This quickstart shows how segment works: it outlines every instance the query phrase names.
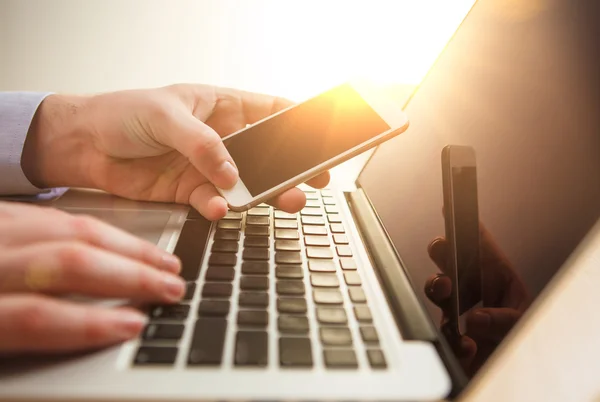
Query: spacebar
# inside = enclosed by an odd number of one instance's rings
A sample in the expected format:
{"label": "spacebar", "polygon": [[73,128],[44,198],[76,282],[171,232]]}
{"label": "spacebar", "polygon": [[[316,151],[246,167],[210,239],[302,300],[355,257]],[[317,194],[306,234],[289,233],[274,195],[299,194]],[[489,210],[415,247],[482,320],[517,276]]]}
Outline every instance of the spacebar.
{"label": "spacebar", "polygon": [[208,237],[210,232],[211,222],[202,218],[203,219],[186,220],[184,224],[177,244],[173,253],[180,258],[182,265],[180,276],[187,281],[195,281],[198,276]]}

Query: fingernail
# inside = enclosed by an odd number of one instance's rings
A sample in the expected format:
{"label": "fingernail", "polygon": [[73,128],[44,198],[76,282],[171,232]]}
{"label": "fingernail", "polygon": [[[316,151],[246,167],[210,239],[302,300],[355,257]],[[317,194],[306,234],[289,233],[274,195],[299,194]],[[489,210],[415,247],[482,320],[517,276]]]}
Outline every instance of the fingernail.
{"label": "fingernail", "polygon": [[183,295],[185,291],[185,285],[184,281],[180,278],[174,275],[165,272],[163,279],[163,284],[170,299],[172,299],[175,301],[179,300]]}
{"label": "fingernail", "polygon": [[473,321],[472,321],[479,329],[483,330],[488,329],[491,323],[491,319],[490,315],[484,312],[476,312],[473,316]]}
{"label": "fingernail", "polygon": [[147,317],[140,312],[132,311],[120,311],[116,319],[116,324],[117,328],[116,332],[120,337],[124,339],[128,339],[137,336],[147,323]]}
{"label": "fingernail", "polygon": [[167,253],[162,256],[161,261],[162,268],[171,272],[175,273],[179,273],[181,268],[181,263],[178,257],[172,254]]}
{"label": "fingernail", "polygon": [[222,182],[227,184],[229,189],[234,186],[238,179],[238,172],[231,162],[225,160],[218,169],[217,174]]}

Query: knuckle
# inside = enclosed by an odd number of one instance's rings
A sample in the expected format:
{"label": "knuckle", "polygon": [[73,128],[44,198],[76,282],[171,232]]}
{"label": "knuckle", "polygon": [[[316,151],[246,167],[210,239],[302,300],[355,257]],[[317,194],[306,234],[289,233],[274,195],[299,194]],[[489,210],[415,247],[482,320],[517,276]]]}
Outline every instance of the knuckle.
{"label": "knuckle", "polygon": [[69,274],[70,276],[78,273],[82,267],[86,266],[89,260],[88,254],[89,252],[87,248],[81,245],[74,243],[70,243],[59,247],[57,251],[57,256],[60,268],[64,272]]}
{"label": "knuckle", "polygon": [[205,156],[209,155],[214,152],[221,142],[221,140],[218,136],[212,135],[208,133],[204,133],[198,140],[194,146],[193,155],[198,158],[207,157]]}
{"label": "knuckle", "polygon": [[71,222],[74,231],[77,237],[90,242],[95,242],[98,238],[99,228],[101,224],[98,219],[88,215],[78,215],[80,216],[73,217]]}
{"label": "knuckle", "polygon": [[138,267],[137,284],[138,290],[143,294],[153,294],[157,292],[159,288],[158,272],[152,272],[144,266]]}
{"label": "knuckle", "polygon": [[33,300],[23,300],[19,309],[17,309],[14,319],[14,321],[22,333],[36,333],[42,331],[47,326],[48,320],[48,311],[44,304],[39,301]]}

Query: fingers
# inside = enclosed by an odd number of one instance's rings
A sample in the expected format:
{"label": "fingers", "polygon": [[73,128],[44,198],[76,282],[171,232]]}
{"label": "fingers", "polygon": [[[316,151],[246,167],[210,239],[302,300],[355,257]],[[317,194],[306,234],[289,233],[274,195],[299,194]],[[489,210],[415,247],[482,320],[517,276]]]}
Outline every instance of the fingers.
{"label": "fingers", "polygon": [[475,339],[485,339],[497,341],[501,341],[517,322],[522,315],[518,310],[510,308],[481,308],[470,312],[466,318],[467,333]]}
{"label": "fingers", "polygon": [[189,200],[190,205],[196,209],[199,213],[207,219],[212,221],[221,219],[226,215],[228,208],[227,202],[210,183],[206,183],[197,187],[191,192]]}
{"label": "fingers", "polygon": [[169,272],[157,270],[143,263],[83,243],[62,241],[64,242],[48,242],[30,245],[13,250],[4,249],[0,262],[0,292],[38,292],[56,294],[79,294],[91,296],[121,298],[149,301],[176,302],[183,296],[185,285],[181,278]]}
{"label": "fingers", "polygon": [[330,173],[327,171],[307,181],[306,184],[314,188],[319,189],[325,188],[329,183],[330,179]]}
{"label": "fingers", "polygon": [[174,148],[187,157],[195,168],[217,187],[227,189],[233,187],[239,178],[238,171],[221,138],[212,128],[194,117],[191,113],[170,116],[161,132],[160,141]]}
{"label": "fingers", "polygon": [[272,205],[286,212],[295,213],[301,210],[306,204],[306,196],[303,191],[297,188],[293,188],[286,191],[278,196],[274,199],[268,202]]}
{"label": "fingers", "polygon": [[240,96],[242,103],[242,108],[246,124],[250,124],[269,116],[277,112],[293,105],[294,103],[289,100],[283,98],[249,92],[243,91],[239,91]]}
{"label": "fingers", "polygon": [[65,213],[61,215],[48,214],[46,209],[38,208],[43,213],[35,216],[30,212],[23,218],[6,222],[0,232],[0,245],[7,246],[21,246],[50,241],[81,241],[126,257],[137,260],[174,273],[178,273],[180,269],[180,262],[177,257],[164,251],[150,243],[92,217],[83,215],[73,216]]}
{"label": "fingers", "polygon": [[425,284],[425,292],[428,298],[439,307],[444,307],[448,301],[451,295],[452,288],[452,284],[450,278],[443,274],[436,274],[428,279]]}
{"label": "fingers", "polygon": [[125,341],[137,336],[144,327],[146,319],[142,314],[134,310],[124,308],[112,309],[89,305],[80,305],[39,295],[5,295],[0,297],[0,354],[14,354],[30,352],[61,352],[103,347]]}
{"label": "fingers", "polygon": [[430,257],[442,272],[446,272],[446,263],[448,248],[448,244],[446,240],[442,237],[438,237],[433,240],[428,246],[428,253]]}

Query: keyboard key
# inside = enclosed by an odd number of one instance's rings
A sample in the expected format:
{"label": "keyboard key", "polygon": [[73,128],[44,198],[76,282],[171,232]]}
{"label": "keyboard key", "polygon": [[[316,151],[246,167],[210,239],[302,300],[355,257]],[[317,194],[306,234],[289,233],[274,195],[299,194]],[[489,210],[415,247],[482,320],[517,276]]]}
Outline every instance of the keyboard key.
{"label": "keyboard key", "polygon": [[342,234],[333,234],[333,239],[335,244],[349,244],[349,242],[347,236]]}
{"label": "keyboard key", "polygon": [[303,231],[304,235],[327,235],[327,230],[325,227],[321,226],[303,226]]}
{"label": "keyboard key", "polygon": [[144,340],[176,340],[180,339],[183,333],[184,329],[184,325],[180,324],[158,324],[150,323],[145,329],[142,336]]}
{"label": "keyboard key", "polygon": [[278,251],[299,251],[301,250],[300,243],[298,240],[276,240],[275,243],[275,250]]}
{"label": "keyboard key", "polygon": [[301,265],[282,265],[276,267],[276,277],[279,279],[302,279],[304,275],[303,276],[303,271]]}
{"label": "keyboard key", "polygon": [[213,316],[224,317],[228,315],[230,307],[230,302],[227,300],[202,300],[200,303],[198,312],[199,316]]}
{"label": "keyboard key", "polygon": [[333,205],[326,205],[325,208],[325,212],[328,214],[337,214],[339,213],[339,209],[337,206]]}
{"label": "keyboard key", "polygon": [[299,235],[297,230],[287,229],[276,229],[275,232],[275,238],[278,239],[297,240],[299,239]]}
{"label": "keyboard key", "polygon": [[330,350],[324,350],[324,357],[326,367],[339,368],[357,368],[358,364],[355,352],[350,349],[346,350],[340,349],[334,349]]}
{"label": "keyboard key", "polygon": [[275,210],[274,217],[277,219],[281,219],[296,220],[297,218],[297,214],[293,214],[289,213],[279,210],[277,210],[276,212]]}
{"label": "keyboard key", "polygon": [[297,221],[293,220],[289,220],[277,219],[275,221],[275,229],[297,229],[298,225]]}
{"label": "keyboard key", "polygon": [[210,231],[211,223],[205,219],[201,218],[196,220],[185,220],[183,227],[173,254],[180,258],[182,266],[180,276],[187,281],[195,281],[198,277],[200,269],[200,265],[204,255],[204,250]]}
{"label": "keyboard key", "polygon": [[363,340],[366,344],[378,344],[379,340],[377,332],[375,328],[371,326],[361,326],[360,329],[361,336]]}
{"label": "keyboard key", "polygon": [[310,207],[306,208],[305,206],[305,208],[301,210],[300,214],[302,215],[300,216],[317,216],[321,217],[323,214],[323,210],[322,212],[321,208],[315,207]]}
{"label": "keyboard key", "polygon": [[330,260],[326,260],[308,259],[308,267],[311,272],[336,272],[336,265],[334,261]]}
{"label": "keyboard key", "polygon": [[329,308],[317,307],[317,317],[318,321],[322,324],[347,324],[347,316],[345,310],[342,308]]}
{"label": "keyboard key", "polygon": [[226,319],[213,317],[202,317],[196,321],[189,353],[188,362],[191,365],[220,365],[222,360],[227,324]]}
{"label": "keyboard key", "polygon": [[372,368],[376,368],[380,369],[388,367],[387,366],[386,361],[384,355],[382,351],[378,349],[369,349],[371,350],[367,350],[367,354],[369,362]]}
{"label": "keyboard key", "polygon": [[307,304],[305,298],[292,298],[284,297],[277,300],[277,308],[279,313],[283,313],[302,314],[307,312]]}
{"label": "keyboard key", "polygon": [[183,300],[190,300],[193,298],[195,291],[196,287],[196,283],[192,282],[188,282],[187,284],[186,282],[186,290]]}
{"label": "keyboard key", "polygon": [[335,199],[332,197],[323,197],[323,204],[326,205],[336,205]]}
{"label": "keyboard key", "polygon": [[240,290],[268,290],[269,286],[269,278],[265,276],[249,276],[243,275],[240,280]]}
{"label": "keyboard key", "polygon": [[358,321],[362,323],[368,323],[372,322],[372,316],[369,307],[366,305],[359,305],[354,307],[354,310],[355,316],[357,320]]}
{"label": "keyboard key", "polygon": [[350,330],[347,328],[320,328],[320,335],[321,341],[324,345],[331,346],[347,346],[352,345],[352,338]]}
{"label": "keyboard key", "polygon": [[325,225],[325,221],[323,217],[313,216],[302,216],[301,219],[302,225]]}
{"label": "keyboard key", "polygon": [[238,331],[236,338],[235,353],[234,362],[236,366],[266,366],[268,362],[268,336],[267,332],[260,331]]}
{"label": "keyboard key", "polygon": [[254,216],[267,216],[267,218],[270,214],[270,208],[266,207],[255,207],[251,209],[250,209],[247,213],[249,217]]}
{"label": "keyboard key", "polygon": [[268,293],[264,292],[241,292],[239,296],[238,302],[241,307],[268,307],[269,303],[269,297]]}
{"label": "keyboard key", "polygon": [[203,287],[202,293],[202,297],[230,298],[232,292],[232,284],[228,283],[206,282]]}
{"label": "keyboard key", "polygon": [[321,206],[321,204],[318,200],[318,198],[316,199],[310,199],[312,200],[307,199],[307,201],[305,205],[305,208],[316,208]]}
{"label": "keyboard key", "polygon": [[334,233],[341,233],[341,234],[345,233],[345,230],[343,225],[341,224],[331,224],[330,227],[331,232]]}
{"label": "keyboard key", "polygon": [[343,257],[339,259],[342,269],[347,270],[355,270],[358,268],[354,259],[349,257]]}
{"label": "keyboard key", "polygon": [[248,226],[246,227],[245,228],[245,235],[248,236],[269,236],[269,227],[265,226]]}
{"label": "keyboard key", "polygon": [[278,295],[304,295],[305,291],[303,282],[299,280],[278,280],[276,286]]}
{"label": "keyboard key", "polygon": [[335,288],[339,287],[339,282],[338,278],[335,274],[319,273],[311,273],[311,283],[313,287],[324,287]]}
{"label": "keyboard key", "polygon": [[270,224],[270,218],[267,216],[248,216],[246,219],[246,225],[265,226],[269,226]]}
{"label": "keyboard key", "polygon": [[316,304],[338,305],[343,303],[343,298],[341,292],[337,289],[313,289],[313,299]]}
{"label": "keyboard key", "polygon": [[280,332],[285,333],[304,334],[308,333],[309,329],[309,324],[307,316],[293,315],[280,315],[278,318],[278,328]]}
{"label": "keyboard key", "polygon": [[237,220],[241,220],[242,218],[242,213],[229,210],[226,214],[226,216],[221,219]]}
{"label": "keyboard key", "polygon": [[301,252],[281,251],[277,251],[275,254],[275,262],[278,264],[301,264],[302,262]]}
{"label": "keyboard key", "polygon": [[267,237],[246,236],[244,240],[244,247],[266,248],[270,247],[270,242],[268,237]]}
{"label": "keyboard key", "polygon": [[246,248],[248,249],[244,249],[242,257],[245,260],[260,260],[265,261],[269,260],[270,256],[269,249],[253,248]]}
{"label": "keyboard key", "polygon": [[234,269],[232,267],[220,266],[209,266],[206,272],[205,277],[206,281],[221,281],[230,282],[234,279],[235,273]]}
{"label": "keyboard key", "polygon": [[322,189],[321,191],[321,195],[324,197],[333,197],[333,193],[332,190],[328,189]]}
{"label": "keyboard key", "polygon": [[355,271],[347,271],[349,272],[344,272],[344,276],[346,284],[349,285],[361,285],[361,280],[359,274]]}
{"label": "keyboard key", "polygon": [[242,222],[241,221],[233,220],[220,220],[217,225],[218,230],[219,229],[234,230],[240,230],[242,226]]}
{"label": "keyboard key", "polygon": [[237,253],[239,247],[237,241],[227,240],[215,240],[212,246],[211,250],[214,252]]}
{"label": "keyboard key", "polygon": [[157,319],[182,320],[186,320],[189,310],[190,306],[183,304],[170,304],[168,305],[163,305],[154,307],[150,313],[151,319]]}
{"label": "keyboard key", "polygon": [[319,200],[319,196],[315,193],[316,194],[306,194],[307,203],[309,201],[314,201]]}
{"label": "keyboard key", "polygon": [[[215,233],[215,240],[232,240],[239,241],[240,236],[240,232],[236,231],[228,230],[217,230]],[[200,243],[196,243],[196,248],[197,246]]]}
{"label": "keyboard key", "polygon": [[282,337],[279,341],[279,349],[280,365],[284,367],[312,367],[313,363],[312,355],[312,351],[310,339],[306,338],[288,338]]}
{"label": "keyboard key", "polygon": [[343,257],[352,257],[352,251],[350,247],[346,245],[338,245],[340,246],[336,246],[336,248],[338,256]]}
{"label": "keyboard key", "polygon": [[306,253],[308,258],[327,259],[332,259],[333,257],[333,253],[331,249],[330,248],[318,247],[307,247],[306,249]]}
{"label": "keyboard key", "polygon": [[270,270],[270,266],[268,262],[264,261],[244,261],[241,268],[242,274],[249,275],[267,275]]}
{"label": "keyboard key", "polygon": [[241,326],[250,326],[267,327],[269,318],[268,312],[263,310],[242,310],[238,312],[237,324]]}
{"label": "keyboard key", "polygon": [[326,236],[306,236],[305,235],[304,240],[306,246],[330,246],[330,242],[328,237]]}
{"label": "keyboard key", "polygon": [[363,290],[360,286],[349,286],[348,289],[349,295],[352,302],[357,303],[362,303],[366,302],[366,296]]}
{"label": "keyboard key", "polygon": [[338,214],[330,214],[327,216],[329,223],[341,223],[342,221],[341,216]]}
{"label": "keyboard key", "polygon": [[138,349],[134,362],[135,365],[167,365],[174,364],[177,354],[178,349],[175,347],[155,347],[143,346]]}
{"label": "keyboard key", "polygon": [[235,254],[221,253],[212,253],[209,258],[209,265],[215,265],[234,266],[237,262],[237,255]]}

